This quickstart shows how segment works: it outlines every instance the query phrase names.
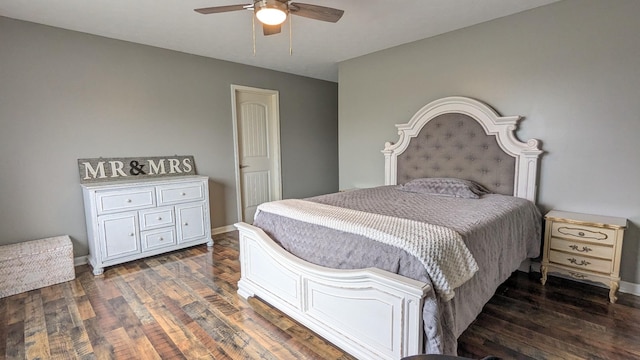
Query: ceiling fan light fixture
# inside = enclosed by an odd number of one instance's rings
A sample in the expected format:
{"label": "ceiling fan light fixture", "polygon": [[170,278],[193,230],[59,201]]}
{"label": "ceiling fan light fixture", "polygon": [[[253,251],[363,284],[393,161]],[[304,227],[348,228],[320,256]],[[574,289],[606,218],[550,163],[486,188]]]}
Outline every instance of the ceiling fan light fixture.
{"label": "ceiling fan light fixture", "polygon": [[287,15],[287,4],[281,2],[277,0],[260,0],[255,3],[256,12],[256,16],[261,23],[268,25],[279,25],[283,23],[286,19]]}

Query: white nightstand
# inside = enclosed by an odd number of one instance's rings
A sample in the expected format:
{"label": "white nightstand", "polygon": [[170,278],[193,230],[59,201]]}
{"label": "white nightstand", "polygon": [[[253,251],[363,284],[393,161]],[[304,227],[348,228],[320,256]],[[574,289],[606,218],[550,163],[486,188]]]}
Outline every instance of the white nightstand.
{"label": "white nightstand", "polygon": [[620,280],[619,274],[621,254],[624,232],[627,225],[627,219],[623,218],[584,214],[553,210],[545,215],[546,222],[543,259],[541,264],[542,284],[546,282],[548,272],[557,272],[579,280],[587,280],[604,284],[610,288],[609,298],[611,303],[615,303]]}

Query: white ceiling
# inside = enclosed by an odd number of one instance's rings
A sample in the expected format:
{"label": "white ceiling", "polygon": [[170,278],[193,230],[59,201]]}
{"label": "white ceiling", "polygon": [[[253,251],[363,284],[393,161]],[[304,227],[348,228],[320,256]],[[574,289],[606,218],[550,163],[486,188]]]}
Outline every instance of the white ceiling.
{"label": "white ceiling", "polygon": [[293,55],[289,55],[289,26],[284,26],[281,34],[264,37],[257,23],[256,30],[256,54],[253,56],[251,11],[241,11],[204,15],[193,12],[194,8],[250,3],[248,0],[0,0],[0,16],[13,18],[168,49],[337,82],[338,74],[338,62],[402,44],[422,39],[551,3],[559,0],[322,0],[302,0],[306,3],[343,9],[346,13],[338,23],[331,23],[308,19],[298,16],[293,16]]}

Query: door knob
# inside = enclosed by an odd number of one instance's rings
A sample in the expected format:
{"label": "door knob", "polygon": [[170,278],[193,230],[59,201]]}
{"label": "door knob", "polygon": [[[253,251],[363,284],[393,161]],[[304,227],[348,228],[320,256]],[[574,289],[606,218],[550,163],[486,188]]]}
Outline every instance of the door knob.
{"label": "door knob", "polygon": [[240,165],[239,168],[242,169],[250,166],[248,165]]}

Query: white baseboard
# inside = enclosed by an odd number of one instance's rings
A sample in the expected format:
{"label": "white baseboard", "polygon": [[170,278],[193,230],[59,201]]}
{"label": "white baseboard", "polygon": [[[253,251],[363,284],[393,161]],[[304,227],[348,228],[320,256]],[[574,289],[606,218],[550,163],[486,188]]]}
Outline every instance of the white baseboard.
{"label": "white baseboard", "polygon": [[88,258],[85,254],[85,256],[81,256],[77,257],[74,258],[74,266],[78,266],[87,264],[88,262]]}
{"label": "white baseboard", "polygon": [[634,294],[632,295],[640,296],[640,284],[633,283],[622,281],[621,280],[619,291],[625,293]]}
{"label": "white baseboard", "polygon": [[233,225],[222,226],[224,227],[213,228],[211,231],[212,235],[216,235],[220,234],[237,230],[234,225]]}

